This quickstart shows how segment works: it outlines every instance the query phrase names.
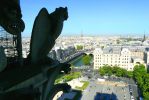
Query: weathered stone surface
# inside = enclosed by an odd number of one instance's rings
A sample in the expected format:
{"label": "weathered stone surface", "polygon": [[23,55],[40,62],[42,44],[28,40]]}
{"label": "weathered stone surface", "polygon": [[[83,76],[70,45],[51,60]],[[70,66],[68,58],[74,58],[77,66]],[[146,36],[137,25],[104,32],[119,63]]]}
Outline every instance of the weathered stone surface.
{"label": "weathered stone surface", "polygon": [[47,55],[54,45],[57,38],[61,33],[63,27],[63,23],[66,19],[67,21],[68,15],[67,8],[65,8],[59,7],[61,8],[56,8],[56,10],[50,14],[48,12],[46,9],[47,8],[42,8],[39,13],[35,20],[32,32],[31,40],[30,51],[30,57],[29,55],[31,62],[32,63],[37,63],[43,61],[45,61],[47,56]]}
{"label": "weathered stone surface", "polygon": [[6,56],[4,52],[4,49],[1,45],[0,47],[0,72],[4,70],[6,68],[7,64],[7,60]]}
{"label": "weathered stone surface", "polygon": [[[0,100],[8,100],[8,98],[17,100],[21,100],[19,98],[27,100],[25,99],[33,98],[30,100],[37,98],[41,100],[52,100],[53,96],[59,91],[69,92],[67,91],[69,91],[71,87],[67,84],[59,84],[55,85],[54,83],[57,77],[61,72],[66,73],[66,74],[70,72],[70,64],[57,62],[58,61],[47,58],[47,55],[49,52],[53,47],[55,43],[55,41],[61,33],[63,27],[63,23],[68,17],[67,7],[63,8],[63,7],[56,8],[56,10],[50,14],[47,12],[46,8],[42,8],[36,18],[34,24],[32,32],[30,48],[30,53],[27,60],[25,58],[24,62],[26,63],[17,64],[23,61],[22,54],[21,32],[24,30],[25,26],[24,21],[23,23],[22,16],[19,1],[20,0],[1,0],[0,3],[0,24],[7,32],[11,34],[16,35],[17,39],[16,44],[18,54],[18,58],[16,62],[15,60],[17,59],[13,59],[14,63],[8,64],[7,65],[8,56],[7,59],[4,53],[4,49],[0,46]],[[11,65],[12,68],[7,67]],[[4,70],[6,66],[7,66],[6,70]]]}
{"label": "weathered stone surface", "polygon": [[19,0],[10,0],[12,1],[8,0],[1,0],[0,3],[0,24],[7,32],[11,34],[16,35],[19,33],[20,33],[24,30],[25,26],[25,25],[22,19],[21,20],[22,16],[21,11],[19,3]]}

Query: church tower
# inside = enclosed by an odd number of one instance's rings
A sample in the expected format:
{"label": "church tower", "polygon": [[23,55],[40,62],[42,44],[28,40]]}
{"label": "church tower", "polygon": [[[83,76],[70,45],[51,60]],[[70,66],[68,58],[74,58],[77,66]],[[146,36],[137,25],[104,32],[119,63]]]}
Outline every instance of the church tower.
{"label": "church tower", "polygon": [[145,41],[146,39],[145,33],[142,40],[143,43]]}

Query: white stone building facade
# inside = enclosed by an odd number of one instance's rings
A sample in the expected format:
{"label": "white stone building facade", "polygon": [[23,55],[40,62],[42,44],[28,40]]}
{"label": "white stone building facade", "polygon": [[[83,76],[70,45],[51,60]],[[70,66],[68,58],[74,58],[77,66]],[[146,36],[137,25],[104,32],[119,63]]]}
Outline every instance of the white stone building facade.
{"label": "white stone building facade", "polygon": [[131,60],[131,53],[129,49],[125,48],[107,48],[102,50],[101,48],[98,48],[94,50],[94,69],[98,69],[103,66],[105,65],[116,66],[123,68],[127,70],[132,71],[134,66],[134,65]]}

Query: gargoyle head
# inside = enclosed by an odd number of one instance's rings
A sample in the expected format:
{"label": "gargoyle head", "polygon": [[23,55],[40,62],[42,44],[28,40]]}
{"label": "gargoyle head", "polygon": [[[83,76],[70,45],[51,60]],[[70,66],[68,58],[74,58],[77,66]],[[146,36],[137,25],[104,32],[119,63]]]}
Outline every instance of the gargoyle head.
{"label": "gargoyle head", "polygon": [[68,19],[68,12],[67,7],[63,8],[64,7],[58,7],[60,8],[56,8],[55,12],[58,13],[60,13],[58,14],[64,18],[64,20],[66,20]]}
{"label": "gargoyle head", "polygon": [[20,18],[22,18],[21,9],[19,4],[19,0],[1,0],[0,3],[0,24],[7,32],[12,34],[15,35],[16,35],[24,30],[25,26],[25,25],[22,19]]}

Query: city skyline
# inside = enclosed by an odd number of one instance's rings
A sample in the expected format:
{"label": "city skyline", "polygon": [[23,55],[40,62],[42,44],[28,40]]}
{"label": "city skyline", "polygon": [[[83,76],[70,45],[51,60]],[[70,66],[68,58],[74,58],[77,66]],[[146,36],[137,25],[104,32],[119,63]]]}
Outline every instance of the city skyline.
{"label": "city skyline", "polygon": [[67,6],[68,8],[69,17],[67,21],[64,22],[64,25],[63,30],[61,36],[66,36],[79,35],[81,34],[89,36],[98,36],[106,34],[107,35],[137,35],[141,36],[145,33],[147,35],[148,35],[149,29],[149,15],[148,11],[149,7],[148,8],[149,1],[147,0],[125,0],[121,1],[117,0],[101,0],[97,1],[97,0],[88,1],[82,0],[83,1],[73,0],[69,0],[71,1],[65,0],[61,1],[59,0],[53,1],[55,0],[45,0],[47,1],[38,0],[34,1],[27,0],[23,1],[19,1],[21,2],[21,8],[24,22],[26,27],[23,33],[21,34],[24,36],[30,36],[31,34],[32,29],[34,20],[38,13],[40,9],[44,7],[48,9],[49,13],[53,12],[55,9],[61,6],[63,7]]}

